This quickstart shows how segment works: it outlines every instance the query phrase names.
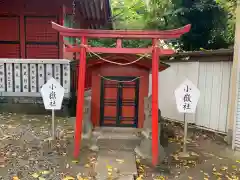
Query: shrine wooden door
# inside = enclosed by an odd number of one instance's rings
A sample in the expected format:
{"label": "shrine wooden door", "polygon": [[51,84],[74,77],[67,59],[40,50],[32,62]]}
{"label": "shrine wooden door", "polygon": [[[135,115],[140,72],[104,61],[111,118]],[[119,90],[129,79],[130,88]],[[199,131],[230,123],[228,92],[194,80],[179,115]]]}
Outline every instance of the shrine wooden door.
{"label": "shrine wooden door", "polygon": [[100,109],[100,126],[126,127],[138,127],[138,112],[139,90],[139,79],[136,79],[136,77],[123,77],[110,76],[106,77],[101,77],[101,86]]}

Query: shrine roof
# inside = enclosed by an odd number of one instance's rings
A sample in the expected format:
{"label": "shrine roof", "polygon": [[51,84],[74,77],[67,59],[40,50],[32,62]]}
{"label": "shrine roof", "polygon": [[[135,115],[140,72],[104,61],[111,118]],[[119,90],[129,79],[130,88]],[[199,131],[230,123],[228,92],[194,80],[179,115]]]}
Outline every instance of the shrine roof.
{"label": "shrine roof", "polygon": [[75,0],[76,5],[76,9],[80,12],[81,18],[88,24],[89,28],[94,29],[104,28],[111,29],[112,27],[111,19],[111,15],[110,0]]}
{"label": "shrine roof", "polygon": [[[140,57],[141,59],[135,63],[136,65],[146,69],[151,70],[152,68],[152,62],[151,58],[150,58],[146,56],[144,57],[142,59],[140,55],[128,54],[101,54],[100,56],[105,59],[110,61],[117,62],[125,63],[132,62],[138,59]],[[97,57],[91,57],[87,59],[89,60],[88,61],[87,66],[88,68],[91,67],[98,65],[101,65],[109,62],[104,61]],[[166,63],[160,61],[159,68],[159,72],[164,70],[171,66],[170,65]]]}
{"label": "shrine roof", "polygon": [[65,12],[70,15],[74,13],[77,19],[81,19],[79,28],[90,29],[112,29],[111,13],[110,0],[62,0],[58,2],[60,3],[63,2],[65,6]]}

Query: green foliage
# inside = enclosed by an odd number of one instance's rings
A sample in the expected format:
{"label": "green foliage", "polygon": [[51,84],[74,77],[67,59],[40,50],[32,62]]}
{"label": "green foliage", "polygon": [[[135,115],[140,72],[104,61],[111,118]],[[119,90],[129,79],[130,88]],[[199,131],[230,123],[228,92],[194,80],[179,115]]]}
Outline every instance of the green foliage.
{"label": "green foliage", "polygon": [[182,25],[187,24],[192,24],[192,28],[190,32],[182,37],[181,42],[182,40],[182,48],[185,50],[199,50],[200,48],[209,49],[213,49],[226,48],[230,45],[226,38],[228,32],[227,32],[226,28],[228,20],[227,16],[227,12],[218,4],[213,0],[202,0],[188,1],[182,0],[180,6],[184,8],[183,13],[179,16],[179,20]]}
{"label": "green foliage", "polygon": [[152,21],[148,21],[148,28],[153,29],[167,29],[176,28],[188,24],[192,25],[191,31],[185,35],[179,40],[175,41],[180,45],[181,49],[186,50],[199,50],[200,48],[207,49],[213,49],[226,48],[233,44],[234,40],[234,24],[235,16],[236,0],[218,0],[217,2],[214,0],[173,0],[169,1],[161,0],[153,0],[150,4],[150,10],[148,16]]}
{"label": "green foliage", "polygon": [[[146,1],[140,0],[113,0],[112,3],[113,16],[116,17],[113,22],[116,29],[155,29],[160,30],[176,28],[188,24],[192,24],[191,31],[178,40],[171,42],[171,45],[176,48],[180,47],[181,49],[186,50],[212,49],[227,48],[234,43],[235,12],[237,0],[160,0],[150,0]],[[134,41],[130,41],[127,45],[136,47],[137,43],[140,46],[148,42],[141,43]]]}
{"label": "green foliage", "polygon": [[114,25],[114,29],[143,29],[145,25],[145,21],[144,16],[147,12],[147,8],[146,3],[142,0],[112,0],[111,3],[112,12]]}
{"label": "green foliage", "polygon": [[225,11],[227,15],[226,33],[226,37],[225,37],[228,44],[233,44],[234,42],[235,27],[236,11],[237,4],[237,0],[216,0],[216,4],[217,2]]}
{"label": "green foliage", "polygon": [[[191,31],[185,35],[181,39],[165,42],[175,49],[189,50],[212,49],[226,48],[230,46],[234,43],[234,38],[235,16],[236,0],[111,0],[112,16],[112,21],[114,25],[114,29],[120,29],[124,30],[129,29],[162,30],[167,29],[177,28],[188,24],[192,25]],[[145,47],[151,44],[151,40],[124,40],[123,43],[124,47]],[[93,46],[98,46],[111,47],[115,46],[116,40],[110,39],[93,39],[88,43]]]}

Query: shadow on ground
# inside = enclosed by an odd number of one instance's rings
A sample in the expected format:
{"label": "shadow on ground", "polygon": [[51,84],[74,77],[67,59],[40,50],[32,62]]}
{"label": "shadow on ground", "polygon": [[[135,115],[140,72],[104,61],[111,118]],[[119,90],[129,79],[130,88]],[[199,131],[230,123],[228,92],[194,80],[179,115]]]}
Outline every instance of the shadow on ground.
{"label": "shadow on ground", "polygon": [[51,142],[51,116],[30,116],[7,113],[8,114],[0,114],[0,175],[0,180],[7,180],[12,179],[17,180],[21,179],[22,180],[58,180],[78,178],[94,179],[95,175],[94,170],[94,165],[96,161],[96,153],[90,151],[83,144],[78,161],[77,161],[72,158],[73,148],[73,123],[66,118],[56,118],[56,135],[57,139]]}
{"label": "shadow on ground", "polygon": [[[15,180],[33,180],[37,179],[42,180],[65,180],[73,178],[81,180],[85,179],[95,179],[96,175],[95,169],[97,154],[89,150],[85,146],[90,142],[83,142],[79,158],[77,161],[72,158],[73,148],[73,122],[66,118],[56,118],[56,131],[57,139],[53,142],[50,141],[51,133],[51,117],[47,116],[33,116],[19,115],[7,113],[8,114],[0,114],[0,179],[7,180],[15,178]],[[189,129],[188,146],[188,151],[191,152],[191,157],[187,159],[183,159],[179,158],[178,153],[182,151],[182,146],[183,130],[180,124],[170,124],[174,130],[175,137],[170,139],[168,148],[166,150],[168,155],[164,165],[154,168],[147,162],[137,159],[139,179],[144,179],[148,180],[157,179],[170,179],[186,180],[190,179],[199,180],[238,180],[240,176],[240,156],[235,152],[231,151],[221,138],[217,135],[194,129]]]}

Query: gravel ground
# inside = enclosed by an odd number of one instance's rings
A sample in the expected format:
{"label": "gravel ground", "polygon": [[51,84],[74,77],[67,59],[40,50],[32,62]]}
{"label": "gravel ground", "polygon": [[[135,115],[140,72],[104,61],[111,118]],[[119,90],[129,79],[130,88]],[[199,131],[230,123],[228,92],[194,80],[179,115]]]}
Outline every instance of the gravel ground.
{"label": "gravel ground", "polygon": [[169,143],[166,149],[168,156],[166,159],[166,163],[157,167],[152,167],[150,163],[140,159],[138,161],[138,168],[139,176],[137,180],[153,180],[151,179],[160,180],[186,180],[190,179],[197,180],[240,180],[240,155],[234,157],[234,152],[230,150],[230,147],[223,141],[224,137],[214,133],[210,133],[206,131],[193,128],[189,128],[188,135],[188,140],[187,147],[190,157],[184,158],[179,157],[179,152],[183,151],[182,150],[183,138],[183,126],[177,123],[168,124],[174,130],[175,138],[169,138]]}
{"label": "gravel ground", "polygon": [[96,158],[96,154],[89,151],[86,147],[81,149],[79,161],[77,161],[72,158],[73,148],[73,124],[66,118],[56,118],[56,138],[53,142],[51,139],[51,116],[34,116],[20,115],[8,113],[5,113],[0,115],[0,141],[1,139],[0,148],[0,179],[5,180],[13,179],[30,180],[36,179],[43,180],[58,180],[76,178],[81,179],[94,179],[95,175],[93,169]]}
{"label": "gravel ground", "polygon": [[[95,166],[97,154],[88,150],[83,144],[78,161],[72,158],[73,148],[73,122],[67,118],[56,118],[56,139],[51,141],[51,116],[34,116],[20,115],[8,113],[0,114],[0,180],[53,180],[66,180],[75,179],[80,180],[95,179],[94,165]],[[171,124],[174,130],[175,137],[169,139],[169,144],[166,149],[168,156],[164,165],[153,168],[150,163],[140,159],[137,159],[139,177],[138,175],[137,180],[158,180],[171,179],[186,180],[190,179],[199,180],[240,180],[240,156],[232,159],[233,152],[229,151],[225,154],[219,152],[224,152],[229,147],[215,134],[204,131],[194,129],[190,129],[188,135],[188,150],[191,154],[190,158],[180,158],[178,153],[182,151],[183,130],[182,126],[178,124]]]}

